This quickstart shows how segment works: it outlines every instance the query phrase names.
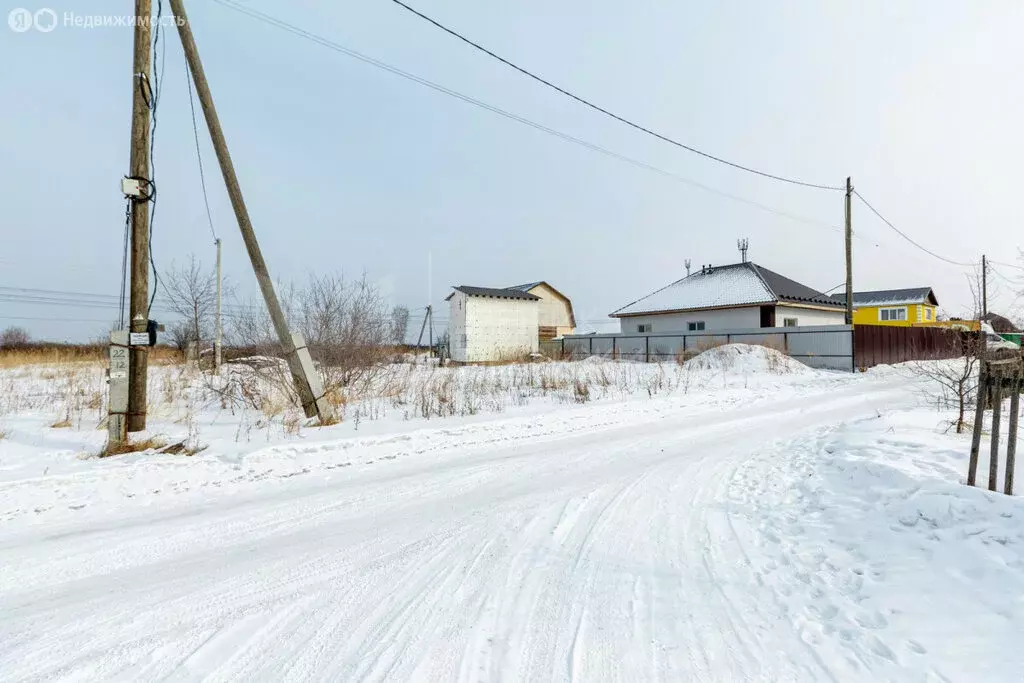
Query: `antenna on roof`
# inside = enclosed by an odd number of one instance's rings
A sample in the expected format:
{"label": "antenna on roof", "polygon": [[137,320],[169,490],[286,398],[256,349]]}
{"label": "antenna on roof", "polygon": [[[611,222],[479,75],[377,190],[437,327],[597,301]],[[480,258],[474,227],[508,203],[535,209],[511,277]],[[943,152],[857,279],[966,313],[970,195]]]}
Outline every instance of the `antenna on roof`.
{"label": "antenna on roof", "polygon": [[687,258],[684,262],[684,263],[686,270],[687,278],[690,274],[691,268],[691,260]]}
{"label": "antenna on roof", "polygon": [[749,239],[747,238],[737,239],[737,247],[741,254],[741,262],[746,263],[748,259],[747,258],[747,254],[749,247]]}

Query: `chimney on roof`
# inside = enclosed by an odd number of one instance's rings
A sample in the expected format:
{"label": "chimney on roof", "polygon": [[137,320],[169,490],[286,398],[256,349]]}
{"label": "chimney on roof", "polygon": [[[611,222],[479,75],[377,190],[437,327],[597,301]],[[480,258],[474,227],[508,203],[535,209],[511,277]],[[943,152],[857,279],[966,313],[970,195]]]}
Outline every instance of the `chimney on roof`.
{"label": "chimney on roof", "polygon": [[737,239],[737,247],[741,254],[741,262],[745,264],[748,260],[747,258],[747,254],[749,247],[749,239],[747,238]]}
{"label": "chimney on roof", "polygon": [[684,262],[684,263],[686,270],[687,278],[690,274],[691,268],[691,260],[687,258]]}

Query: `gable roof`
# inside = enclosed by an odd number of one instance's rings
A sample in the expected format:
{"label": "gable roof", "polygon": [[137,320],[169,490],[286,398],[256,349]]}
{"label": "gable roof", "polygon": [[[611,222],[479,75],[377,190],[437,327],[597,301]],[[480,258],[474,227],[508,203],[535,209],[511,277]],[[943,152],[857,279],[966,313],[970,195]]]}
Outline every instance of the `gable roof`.
{"label": "gable roof", "polygon": [[510,289],[515,289],[523,291],[528,291],[541,284],[547,284],[543,281],[539,281],[535,282],[518,285],[515,285],[507,288]]}
{"label": "gable roof", "polygon": [[[489,297],[538,301],[540,297],[518,289],[508,288],[490,288],[460,285],[452,288],[455,290],[463,293],[468,296]],[[448,300],[453,296],[451,294],[444,300]]]}
{"label": "gable roof", "polygon": [[[931,287],[910,288],[853,292],[853,302],[855,307],[866,307],[875,306],[920,304],[927,303],[933,305],[939,305]],[[845,305],[846,301],[845,293],[833,295],[833,298]]]}
{"label": "gable roof", "polygon": [[776,303],[800,303],[839,309],[843,305],[831,297],[751,262],[745,262],[699,270],[612,313],[611,318],[643,314]]}
{"label": "gable roof", "polygon": [[568,306],[571,326],[575,329],[576,325],[575,317],[571,299],[544,280],[535,282],[512,286],[508,288],[522,291],[529,292],[537,286],[544,285],[556,294],[564,299]]}

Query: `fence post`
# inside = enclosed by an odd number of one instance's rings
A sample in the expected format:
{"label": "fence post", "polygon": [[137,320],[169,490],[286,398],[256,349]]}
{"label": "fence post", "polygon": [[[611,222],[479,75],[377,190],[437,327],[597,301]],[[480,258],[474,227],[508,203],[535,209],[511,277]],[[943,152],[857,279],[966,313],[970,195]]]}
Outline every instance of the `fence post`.
{"label": "fence post", "polygon": [[616,337],[612,336],[612,345],[611,358],[614,360],[616,356]]}
{"label": "fence post", "polygon": [[726,334],[727,344],[730,344],[731,342],[731,335],[728,333]]}
{"label": "fence post", "polygon": [[999,433],[1001,417],[1002,387],[1002,377],[997,377],[993,390],[991,440],[988,487],[990,491],[997,492],[998,463],[999,455]]}
{"label": "fence post", "polygon": [[650,363],[650,351],[649,346],[650,346],[649,342],[650,338],[649,336],[645,336],[645,363]]}
{"label": "fence post", "polygon": [[1004,481],[1004,494],[1013,496],[1013,484],[1018,425],[1019,402],[1021,386],[1019,377],[1015,379],[1011,387],[1012,393],[1011,397],[1006,462],[1006,467]]}
{"label": "fence post", "polygon": [[589,355],[593,357],[593,340],[594,338],[592,334],[589,339]]}
{"label": "fence post", "polygon": [[561,359],[559,360],[565,360],[565,337],[563,336],[561,340]]}
{"label": "fence post", "polygon": [[977,402],[973,427],[967,482],[968,486],[975,486],[979,456],[981,435],[984,417],[985,398],[988,381],[985,362],[981,361],[977,391]]}

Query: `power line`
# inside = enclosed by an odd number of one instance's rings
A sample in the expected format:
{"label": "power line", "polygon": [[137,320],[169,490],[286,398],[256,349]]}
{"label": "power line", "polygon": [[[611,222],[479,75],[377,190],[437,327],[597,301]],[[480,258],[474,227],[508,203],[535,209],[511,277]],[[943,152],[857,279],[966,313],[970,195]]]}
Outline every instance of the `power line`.
{"label": "power line", "polygon": [[968,267],[978,265],[975,263],[958,262],[944,257],[928,249],[914,240],[887,219],[877,210],[855,189],[852,193],[873,213],[884,223],[910,243],[922,251],[944,262],[954,265]]}
{"label": "power line", "polygon": [[534,80],[590,108],[642,132],[680,148],[717,162],[752,174],[795,185],[826,190],[843,190],[843,187],[813,183],[766,172],[719,157],[678,141],[632,121],[571,92],[516,64],[404,3],[399,0],[391,0],[396,4],[454,37]]}
{"label": "power line", "polygon": [[561,131],[549,127],[426,79],[346,47],[341,44],[249,7],[239,5],[230,0],[214,0],[217,4],[317,44],[464,102],[564,140],[635,166],[731,200],[746,204],[791,220],[813,226],[840,231],[839,227],[777,209],[712,187],[631,157],[619,153]]}
{"label": "power line", "polygon": [[198,165],[200,179],[208,223],[210,231],[216,244],[218,238],[214,226],[209,202],[201,153],[197,121],[191,77],[186,58],[185,65],[186,80],[189,96],[191,115]]}
{"label": "power line", "polygon": [[32,321],[76,322],[83,323],[89,323],[110,324],[117,322],[112,319],[102,320],[104,319],[65,318],[43,317],[19,316],[10,316],[0,315],[0,319],[7,320]]}

